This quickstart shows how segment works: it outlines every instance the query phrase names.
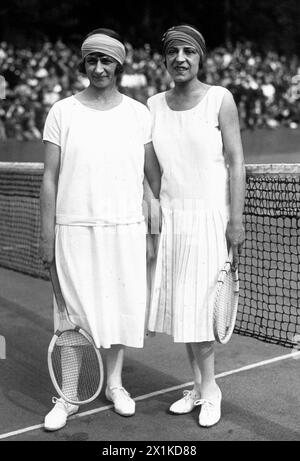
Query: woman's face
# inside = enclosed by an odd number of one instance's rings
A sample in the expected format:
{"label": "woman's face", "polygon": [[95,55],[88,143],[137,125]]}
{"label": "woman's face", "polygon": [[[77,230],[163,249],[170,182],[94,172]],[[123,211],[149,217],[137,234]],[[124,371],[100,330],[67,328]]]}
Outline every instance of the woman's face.
{"label": "woman's face", "polygon": [[96,52],[90,54],[86,56],[85,61],[85,66],[86,74],[89,80],[91,85],[99,89],[103,89],[113,85],[116,83],[116,71],[118,63],[115,59],[110,56],[100,53]]}
{"label": "woman's face", "polygon": [[178,41],[168,47],[165,55],[166,61],[166,65],[167,69],[174,81],[179,83],[189,81],[197,77],[199,69],[200,63],[200,56],[196,49],[191,45],[184,42]]}

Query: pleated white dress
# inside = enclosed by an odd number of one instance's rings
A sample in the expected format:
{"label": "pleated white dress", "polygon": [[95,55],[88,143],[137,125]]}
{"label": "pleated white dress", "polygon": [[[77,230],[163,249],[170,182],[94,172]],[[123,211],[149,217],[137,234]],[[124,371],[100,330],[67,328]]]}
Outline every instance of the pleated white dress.
{"label": "pleated white dress", "polygon": [[152,137],[157,156],[162,170],[161,204],[163,215],[163,220],[156,263],[152,282],[148,326],[149,331],[164,332],[173,336],[175,342],[198,342],[214,340],[213,325],[213,301],[218,274],[227,257],[227,248],[225,235],[230,206],[228,170],[224,159],[222,137],[219,127],[218,116],[224,94],[227,90],[223,87],[211,86],[203,98],[193,109],[182,111],[174,111],[167,105],[165,93],[156,94],[147,101],[153,120]]}
{"label": "pleated white dress", "polygon": [[[56,207],[56,259],[58,276],[71,320],[87,330],[92,336],[97,346],[108,348],[113,344],[142,348],[144,339],[146,301],[146,228],[142,211],[144,166],[144,145],[151,140],[151,122],[149,110],[142,104],[124,95],[121,104],[110,110],[102,111],[87,107],[72,96],[54,104],[47,117],[43,138],[61,147],[61,159]],[[55,308],[54,323],[57,327],[57,312]]]}

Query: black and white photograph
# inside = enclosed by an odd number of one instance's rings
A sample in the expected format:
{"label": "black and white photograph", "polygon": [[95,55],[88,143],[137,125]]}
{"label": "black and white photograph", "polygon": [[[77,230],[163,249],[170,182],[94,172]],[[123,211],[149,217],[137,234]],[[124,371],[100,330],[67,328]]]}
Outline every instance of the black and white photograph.
{"label": "black and white photograph", "polygon": [[[68,446],[69,453],[135,459],[142,457],[201,456],[205,442],[300,442],[300,0],[124,0],[118,3],[93,0],[0,0],[0,441],[12,442],[22,452],[23,442],[78,442]],[[50,456],[58,445],[48,444]]]}

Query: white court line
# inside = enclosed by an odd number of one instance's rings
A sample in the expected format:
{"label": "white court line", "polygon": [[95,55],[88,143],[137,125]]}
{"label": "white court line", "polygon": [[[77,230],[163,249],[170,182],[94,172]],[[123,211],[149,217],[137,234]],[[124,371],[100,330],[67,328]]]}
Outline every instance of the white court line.
{"label": "white court line", "polygon": [[[216,378],[220,378],[235,374],[240,372],[245,371],[256,368],[273,363],[292,358],[296,359],[299,358],[300,360],[300,351],[287,354],[251,364],[216,375]],[[181,389],[185,387],[193,385],[193,381],[189,382],[150,393],[134,398],[135,401],[139,401],[151,398],[152,397],[170,392]],[[2,434],[0,434],[0,440],[32,431],[43,428],[43,424],[39,424],[32,426],[28,427],[14,431]],[[68,418],[68,421],[79,418],[102,412],[114,407],[110,404],[102,407],[87,411],[79,413]]]}

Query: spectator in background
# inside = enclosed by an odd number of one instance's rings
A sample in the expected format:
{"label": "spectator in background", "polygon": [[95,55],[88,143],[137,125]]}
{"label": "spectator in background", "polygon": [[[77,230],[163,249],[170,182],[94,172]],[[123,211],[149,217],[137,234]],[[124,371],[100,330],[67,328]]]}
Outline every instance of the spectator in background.
{"label": "spectator in background", "polygon": [[[213,82],[229,89],[234,95],[239,111],[242,130],[267,127],[273,128],[281,125],[296,129],[300,122],[300,61],[298,55],[288,59],[272,51],[266,53],[258,52],[250,41],[243,44],[239,42],[233,48],[218,47],[208,54],[205,70],[205,80],[209,85]],[[0,42],[0,64],[1,72],[8,84],[6,99],[0,102],[5,115],[2,119],[2,132],[5,131],[8,138],[27,139],[22,130],[24,111],[30,106],[36,115],[30,125],[35,124],[34,136],[41,132],[46,113],[53,102],[71,95],[87,87],[88,80],[77,72],[77,66],[80,57],[77,52],[58,39],[54,44],[47,40],[38,46],[20,49],[4,41]],[[126,43],[127,53],[123,76],[120,81],[120,88],[122,92],[144,103],[148,97],[171,88],[173,84],[162,62],[161,55],[146,44],[142,48],[134,49],[130,43]]]}
{"label": "spectator in background", "polygon": [[8,138],[6,138],[6,133],[5,126],[3,120],[3,115],[1,110],[0,112],[0,141],[4,141]]}

